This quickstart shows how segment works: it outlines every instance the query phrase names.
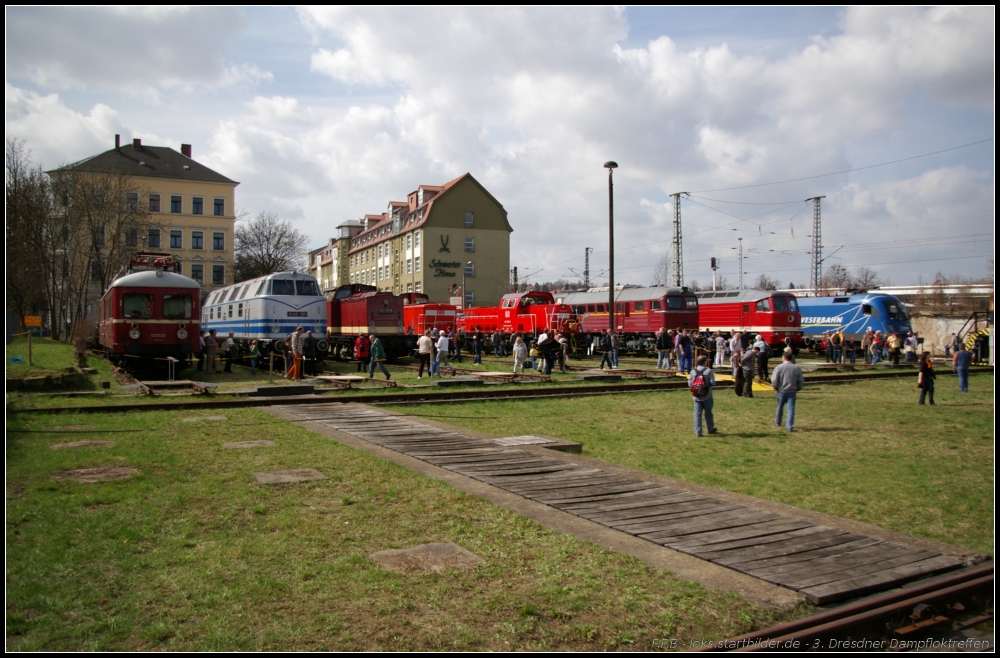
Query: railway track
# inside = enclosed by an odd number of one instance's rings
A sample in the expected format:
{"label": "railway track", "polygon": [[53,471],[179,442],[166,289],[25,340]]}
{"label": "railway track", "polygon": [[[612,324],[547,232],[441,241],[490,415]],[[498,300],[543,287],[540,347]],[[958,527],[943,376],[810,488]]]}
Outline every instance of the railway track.
{"label": "railway track", "polygon": [[[666,378],[652,381],[633,380],[629,383],[615,383],[584,385],[569,385],[558,383],[520,385],[516,387],[493,387],[459,390],[444,389],[398,392],[383,390],[376,393],[362,393],[349,395],[334,401],[353,402],[363,404],[425,404],[566,397],[587,395],[591,396],[643,392],[687,390],[687,382],[681,378]],[[281,404],[307,404],[316,402],[317,395],[306,395],[298,397],[206,398],[182,401],[177,399],[130,404],[73,406],[69,407],[49,407],[42,409],[17,409],[21,413],[73,411],[84,413],[120,412],[161,408],[188,409],[259,407]],[[914,376],[910,370],[805,376],[808,385],[845,383],[874,379],[889,379]],[[608,375],[621,374],[623,371],[608,371]]]}
{"label": "railway track", "polygon": [[984,623],[993,624],[994,584],[994,562],[987,562],[961,571],[915,583],[894,591],[867,598],[799,620],[695,648],[701,651],[908,651],[916,650],[959,651],[993,651],[992,634],[987,639],[959,635],[962,630]]}

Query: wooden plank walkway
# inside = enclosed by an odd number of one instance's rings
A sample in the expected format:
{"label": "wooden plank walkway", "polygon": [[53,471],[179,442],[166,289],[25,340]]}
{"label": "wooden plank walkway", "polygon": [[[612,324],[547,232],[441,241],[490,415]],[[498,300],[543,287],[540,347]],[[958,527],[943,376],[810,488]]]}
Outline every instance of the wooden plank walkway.
{"label": "wooden plank walkway", "polygon": [[626,477],[424,424],[412,419],[339,403],[279,407],[299,421],[314,421],[348,434],[634,536],[802,593],[818,605],[891,588],[907,581],[959,568],[963,563],[957,558],[867,537],[653,483]]}

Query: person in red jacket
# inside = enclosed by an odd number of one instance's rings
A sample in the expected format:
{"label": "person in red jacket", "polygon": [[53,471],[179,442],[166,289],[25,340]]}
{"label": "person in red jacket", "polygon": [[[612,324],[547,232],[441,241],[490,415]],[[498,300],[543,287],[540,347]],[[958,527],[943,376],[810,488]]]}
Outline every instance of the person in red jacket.
{"label": "person in red jacket", "polygon": [[355,355],[358,360],[357,372],[366,372],[370,354],[370,341],[368,337],[362,333],[358,337],[355,342],[354,349]]}

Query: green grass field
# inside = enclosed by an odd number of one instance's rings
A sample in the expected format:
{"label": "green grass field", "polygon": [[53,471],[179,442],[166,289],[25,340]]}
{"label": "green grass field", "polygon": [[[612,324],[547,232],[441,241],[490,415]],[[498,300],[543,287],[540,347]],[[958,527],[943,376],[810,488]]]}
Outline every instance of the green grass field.
{"label": "green grass field", "polygon": [[[937,406],[918,406],[915,379],[884,380],[808,388],[798,396],[796,432],[790,434],[774,426],[775,394],[758,392],[754,399],[739,398],[726,389],[715,393],[715,418],[721,434],[698,440],[692,429],[693,405],[686,391],[532,401],[469,403],[433,407],[438,420],[498,436],[536,434],[581,442],[585,455],[616,464],[873,524],[896,531],[930,538],[993,554],[994,431],[993,375],[972,375],[969,394],[959,394],[955,377],[938,377]],[[404,414],[411,407],[397,407]]]}
{"label": "green grass field", "polygon": [[[41,414],[7,418],[7,649],[16,651],[245,650],[567,650],[650,649],[655,638],[722,638],[774,623],[781,617],[725,592],[709,591],[629,558],[550,530],[518,515],[377,458],[346,447],[257,410],[217,412],[136,412],[113,415]],[[477,568],[405,576],[379,567],[368,557],[373,551],[451,540],[485,559]],[[93,484],[52,480],[60,471],[101,466],[133,467],[140,473],[131,480]],[[330,480],[271,486],[255,485],[255,471],[305,467],[319,468]],[[98,439],[115,441],[115,446],[51,450],[52,443]],[[249,450],[224,450],[223,442],[267,438],[277,445]],[[227,414],[228,421],[208,420],[210,414]]]}

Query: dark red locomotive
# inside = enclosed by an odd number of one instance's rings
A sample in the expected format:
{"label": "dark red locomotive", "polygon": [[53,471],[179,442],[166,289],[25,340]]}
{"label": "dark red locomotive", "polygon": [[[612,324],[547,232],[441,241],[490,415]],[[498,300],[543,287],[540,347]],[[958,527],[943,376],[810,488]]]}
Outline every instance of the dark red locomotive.
{"label": "dark red locomotive", "polygon": [[185,363],[200,350],[200,284],[194,280],[169,270],[173,265],[173,259],[164,254],[138,256],[130,265],[128,273],[116,279],[101,298],[98,340],[113,362],[134,367],[152,367],[158,360],[165,367],[169,356]]}
{"label": "dark red locomotive", "polygon": [[700,327],[703,332],[719,331],[729,335],[740,332],[759,334],[768,345],[781,348],[786,338],[791,338],[793,345],[800,346],[804,340],[801,325],[801,315],[795,296],[789,293],[750,289],[752,290],[704,291],[696,293],[699,301]]}
{"label": "dark red locomotive", "polygon": [[[656,347],[655,332],[660,329],[667,330],[696,329],[699,325],[699,304],[694,292],[686,288],[674,288],[660,286],[615,289],[614,329],[621,336],[628,351],[654,351]],[[576,338],[578,344],[589,344],[593,338],[609,328],[608,291],[607,287],[560,294],[558,299],[571,306],[577,319]]]}
{"label": "dark red locomotive", "polygon": [[340,286],[327,302],[328,333],[332,352],[337,358],[352,358],[354,341],[360,335],[375,335],[381,338],[388,357],[393,358],[411,354],[416,346],[416,335],[407,335],[404,324],[402,299],[388,292],[378,292],[370,286],[355,284]]}

